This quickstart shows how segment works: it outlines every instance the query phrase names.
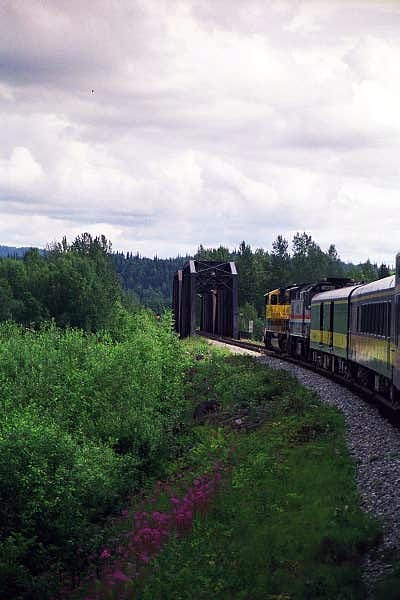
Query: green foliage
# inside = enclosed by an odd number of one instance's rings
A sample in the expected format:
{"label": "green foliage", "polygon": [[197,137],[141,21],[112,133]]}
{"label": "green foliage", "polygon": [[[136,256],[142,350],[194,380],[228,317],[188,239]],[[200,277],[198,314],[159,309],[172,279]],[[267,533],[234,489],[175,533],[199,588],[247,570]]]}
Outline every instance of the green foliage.
{"label": "green foliage", "polygon": [[108,330],[92,334],[77,330],[61,330],[49,323],[36,332],[11,323],[2,323],[0,327],[0,571],[0,598],[47,598],[60,565],[72,571],[81,567],[83,557],[99,546],[104,520],[128,493],[138,489],[149,476],[160,474],[171,459],[182,453],[181,424],[185,416],[184,375],[188,360],[179,341],[173,333],[171,314],[166,314],[159,322],[147,311],[131,314],[119,305]]}
{"label": "green foliage", "polygon": [[381,264],[378,270],[378,279],[384,278],[390,276],[391,273],[390,272],[389,268],[386,264],[382,263]]}
{"label": "green foliage", "polygon": [[[246,302],[243,306],[239,308],[239,330],[243,333],[243,337],[247,337],[258,341],[262,340],[262,332],[265,325],[265,320],[259,317],[256,308],[252,305]],[[249,321],[253,321],[253,334],[247,333],[249,328]]]}
{"label": "green foliage", "polygon": [[262,427],[250,434],[238,433],[201,425],[195,446],[187,456],[188,464],[206,464],[207,460],[226,459],[231,447],[235,447],[231,486],[222,490],[218,502],[205,518],[196,520],[191,535],[172,539],[150,568],[144,581],[136,589],[135,597],[145,600],[177,599],[247,599],[332,598],[363,599],[365,595],[359,564],[364,552],[376,543],[379,536],[378,526],[360,510],[353,465],[345,448],[343,418],[334,409],[322,406],[315,395],[303,389],[286,373],[271,371],[247,357],[237,356],[226,359],[214,351],[208,360],[199,361],[191,374],[190,398],[195,402],[206,396],[215,396],[226,408],[245,398],[249,404],[271,406],[270,417]]}
{"label": "green foliage", "polygon": [[153,259],[142,257],[138,254],[127,253],[126,256],[122,253],[116,252],[112,257],[113,263],[116,271],[121,281],[124,290],[134,294],[139,303],[149,308],[158,314],[162,314],[166,308],[171,307],[172,287],[173,277],[175,272],[183,267],[184,264],[189,257],[179,257],[171,259],[160,259],[156,257]]}
{"label": "green foliage", "polygon": [[[116,474],[121,471],[121,461],[111,449],[86,440],[81,443],[49,419],[40,418],[36,411],[15,412],[1,432],[0,443],[0,469],[1,487],[0,524],[1,538],[7,545],[13,539],[15,548],[14,557],[16,572],[26,570],[33,579],[48,570],[48,564],[67,561],[70,567],[75,563],[73,549],[79,545],[87,550],[91,531],[90,524],[95,522],[117,500],[121,490]],[[1,598],[13,597],[17,591],[10,581],[2,583]],[[24,593],[30,594],[29,588]],[[33,589],[37,587],[33,581]]]}
{"label": "green foliage", "polygon": [[36,326],[45,320],[52,319],[60,326],[79,327],[87,331],[95,331],[106,326],[114,309],[115,302],[123,296],[109,257],[110,245],[104,237],[94,239],[88,234],[82,234],[69,246],[65,239],[59,244],[55,244],[44,257],[36,250],[29,251],[22,260],[0,259],[0,297],[1,303],[0,320],[12,319],[23,324]]}
{"label": "green foliage", "polygon": [[204,248],[201,243],[194,257],[197,260],[212,260],[224,262],[231,260],[231,254],[228,248],[221,245],[217,248]]}
{"label": "green foliage", "polygon": [[190,379],[187,385],[188,400],[196,404],[211,399],[218,399],[224,408],[244,404],[256,407],[262,405],[268,404],[272,409],[279,404],[281,410],[296,398],[301,397],[302,393],[301,387],[295,397],[290,391],[294,384],[284,371],[273,373],[267,369],[260,369],[256,362],[249,356],[227,354],[225,360],[221,360],[221,354],[219,350],[213,350],[208,359],[198,362],[192,370]]}

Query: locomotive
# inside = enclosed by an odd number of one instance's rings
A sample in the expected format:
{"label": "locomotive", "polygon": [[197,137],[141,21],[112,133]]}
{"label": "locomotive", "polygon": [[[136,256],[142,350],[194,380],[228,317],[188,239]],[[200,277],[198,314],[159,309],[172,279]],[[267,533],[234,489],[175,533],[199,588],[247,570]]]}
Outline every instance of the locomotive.
{"label": "locomotive", "polygon": [[264,341],[267,348],[310,363],[319,368],[341,377],[347,381],[372,390],[380,400],[395,410],[400,410],[400,252],[396,257],[396,274],[367,284],[357,283],[347,278],[326,278],[314,283],[302,283],[270,291],[265,294],[266,323]]}

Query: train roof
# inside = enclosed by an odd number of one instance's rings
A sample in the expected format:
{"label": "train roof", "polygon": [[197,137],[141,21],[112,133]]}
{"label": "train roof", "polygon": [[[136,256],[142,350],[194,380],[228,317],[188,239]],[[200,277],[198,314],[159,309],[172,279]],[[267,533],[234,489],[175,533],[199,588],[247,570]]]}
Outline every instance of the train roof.
{"label": "train roof", "polygon": [[283,289],[281,288],[275,288],[275,289],[267,291],[264,295],[264,297],[266,297],[273,293],[279,293],[280,289]]}
{"label": "train roof", "polygon": [[340,300],[341,299],[347,299],[351,294],[353,299],[355,298],[380,292],[392,289],[395,287],[395,275],[390,276],[367,284],[359,284],[325,292],[315,295],[312,299],[312,303]]}
{"label": "train roof", "polygon": [[353,297],[357,297],[365,295],[384,291],[392,289],[395,287],[395,275],[391,275],[391,276],[383,278],[361,286],[354,292]]}
{"label": "train roof", "polygon": [[342,299],[347,299],[352,292],[352,291],[357,289],[360,285],[353,285],[342,288],[335,289],[320,293],[315,295],[312,299],[312,304],[320,302],[330,301],[334,301]]}

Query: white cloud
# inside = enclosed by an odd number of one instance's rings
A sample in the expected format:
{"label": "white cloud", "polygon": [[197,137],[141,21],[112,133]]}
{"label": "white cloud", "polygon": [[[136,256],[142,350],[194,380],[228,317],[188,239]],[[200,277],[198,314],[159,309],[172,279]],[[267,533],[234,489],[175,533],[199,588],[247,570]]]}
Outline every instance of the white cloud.
{"label": "white cloud", "polygon": [[11,193],[15,190],[26,192],[31,186],[40,185],[44,174],[41,165],[36,161],[28,148],[20,146],[18,146],[13,149],[9,158],[0,160],[0,180]]}

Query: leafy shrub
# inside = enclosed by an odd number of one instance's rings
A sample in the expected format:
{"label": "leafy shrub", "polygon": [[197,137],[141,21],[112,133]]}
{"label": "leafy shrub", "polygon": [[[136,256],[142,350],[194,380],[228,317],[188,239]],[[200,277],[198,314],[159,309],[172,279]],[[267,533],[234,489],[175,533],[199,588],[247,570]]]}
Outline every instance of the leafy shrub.
{"label": "leafy shrub", "polygon": [[0,590],[0,598],[15,598],[18,592],[18,578],[25,585],[28,579],[21,562],[33,577],[47,570],[49,562],[57,562],[62,555],[71,562],[74,547],[87,545],[87,535],[90,530],[90,523],[95,523],[118,497],[121,490],[118,475],[120,470],[119,459],[110,448],[98,446],[87,440],[82,444],[53,423],[40,420],[38,416],[28,412],[15,413],[0,435],[0,532],[6,546],[1,549],[7,553],[0,560],[4,571],[4,564],[10,563],[10,553],[17,565],[17,589],[5,580],[6,587]]}
{"label": "leafy shrub", "polygon": [[[73,570],[81,561],[78,549],[85,551],[100,544],[103,520],[128,492],[139,488],[145,476],[161,472],[167,462],[181,450],[180,427],[185,411],[184,372],[187,361],[179,341],[172,332],[170,314],[159,323],[148,311],[132,315],[119,306],[119,314],[110,330],[91,335],[79,330],[61,330],[51,323],[36,332],[11,323],[0,324],[0,570],[4,583],[0,598],[46,598],[51,588],[50,582],[61,567]],[[50,564],[54,575],[48,573]]]}

